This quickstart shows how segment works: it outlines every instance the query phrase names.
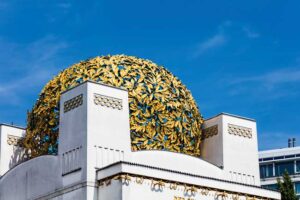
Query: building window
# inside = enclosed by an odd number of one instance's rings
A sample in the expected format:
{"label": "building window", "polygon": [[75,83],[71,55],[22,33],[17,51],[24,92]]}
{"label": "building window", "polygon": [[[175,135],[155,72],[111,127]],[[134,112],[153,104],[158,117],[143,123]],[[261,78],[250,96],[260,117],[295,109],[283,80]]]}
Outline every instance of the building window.
{"label": "building window", "polygon": [[281,162],[275,163],[275,171],[276,175],[275,173],[276,176],[281,176],[286,170],[289,174],[290,175],[295,174],[294,169],[294,161],[289,161],[291,162]]}
{"label": "building window", "polygon": [[262,185],[262,188],[274,190],[278,190],[278,185],[276,184],[271,184],[269,185]]}
{"label": "building window", "polygon": [[285,158],[293,158],[297,155],[286,155]]}
{"label": "building window", "polygon": [[274,176],[273,173],[273,164],[267,164],[265,165],[261,165],[260,168],[260,176],[261,178],[265,178]]}
{"label": "building window", "polygon": [[295,182],[295,191],[298,196],[300,193],[300,182]]}
{"label": "building window", "polygon": [[297,160],[296,163],[296,173],[300,173],[300,160]]}
{"label": "building window", "polygon": [[278,156],[273,158],[275,159],[273,160],[284,159],[284,156]]}
{"label": "building window", "polygon": [[263,158],[263,161],[268,161],[273,160],[273,157],[268,157],[270,158]]}

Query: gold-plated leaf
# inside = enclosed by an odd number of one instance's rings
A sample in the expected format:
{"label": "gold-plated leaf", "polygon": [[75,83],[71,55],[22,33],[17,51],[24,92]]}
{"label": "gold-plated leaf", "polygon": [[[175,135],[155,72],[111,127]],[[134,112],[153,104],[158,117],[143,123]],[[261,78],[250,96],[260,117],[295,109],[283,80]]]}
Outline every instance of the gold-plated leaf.
{"label": "gold-plated leaf", "polygon": [[[95,58],[80,62],[62,71],[45,85],[41,92],[39,97],[31,112],[28,113],[27,128],[27,134],[24,142],[26,147],[32,151],[32,157],[57,151],[57,143],[59,119],[59,102],[61,92],[78,85],[87,80],[91,80],[118,87],[122,87],[128,89],[130,116],[130,123],[132,150],[134,151],[146,149],[162,149],[189,154],[189,155],[200,156],[201,126],[203,123],[203,119],[191,94],[181,82],[181,81],[163,67],[155,64],[150,61],[130,56],[120,55],[110,56],[110,55]],[[49,147],[55,147],[52,152]]]}

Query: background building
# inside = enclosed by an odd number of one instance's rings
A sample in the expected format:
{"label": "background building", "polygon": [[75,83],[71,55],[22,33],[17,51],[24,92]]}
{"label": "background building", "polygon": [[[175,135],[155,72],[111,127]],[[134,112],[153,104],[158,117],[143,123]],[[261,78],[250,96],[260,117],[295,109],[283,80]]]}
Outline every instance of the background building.
{"label": "background building", "polygon": [[281,176],[286,169],[291,177],[291,179],[294,183],[296,193],[299,199],[300,197],[300,147],[296,147],[296,142],[294,138],[289,140],[288,144],[289,143],[287,148],[269,150],[265,151],[260,151],[259,154],[260,174],[262,187],[270,189],[277,189],[277,178]]}

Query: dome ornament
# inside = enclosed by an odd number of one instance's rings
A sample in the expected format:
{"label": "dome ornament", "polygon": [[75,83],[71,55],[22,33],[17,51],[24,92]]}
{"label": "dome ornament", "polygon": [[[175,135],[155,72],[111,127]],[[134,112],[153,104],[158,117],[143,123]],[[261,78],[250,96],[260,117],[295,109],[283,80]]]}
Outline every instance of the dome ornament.
{"label": "dome ornament", "polygon": [[[32,110],[28,115],[26,135],[24,142],[25,146],[30,149],[33,157],[45,154],[56,154],[58,145],[57,139],[59,132],[59,112],[60,108],[59,101],[61,93],[82,83],[88,80],[102,83],[110,86],[122,88],[127,90],[129,98],[131,147],[132,151],[145,150],[162,150],[188,154],[194,156],[200,156],[201,130],[203,119],[193,98],[190,92],[181,82],[181,81],[165,68],[150,61],[131,56],[120,55],[98,57],[75,64],[61,72],[46,84]],[[106,109],[122,110],[122,100],[96,94],[94,96],[94,103]],[[66,112],[75,107],[81,105],[81,99],[77,99],[69,105],[65,105]],[[44,140],[46,136],[50,138]]]}

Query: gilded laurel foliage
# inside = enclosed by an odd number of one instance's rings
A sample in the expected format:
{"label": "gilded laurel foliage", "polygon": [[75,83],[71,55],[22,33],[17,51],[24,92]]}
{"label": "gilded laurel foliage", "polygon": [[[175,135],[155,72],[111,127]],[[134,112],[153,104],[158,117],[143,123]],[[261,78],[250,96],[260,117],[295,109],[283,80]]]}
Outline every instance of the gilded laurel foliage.
{"label": "gilded laurel foliage", "polygon": [[43,154],[53,154],[57,152],[58,140],[59,113],[60,107],[59,102],[61,92],[71,88],[87,80],[91,80],[118,87],[127,88],[129,96],[130,124],[132,148],[133,151],[154,149],[159,150],[164,150],[183,153],[196,156],[200,156],[201,128],[203,119],[191,94],[181,82],[181,81],[163,67],[157,65],[150,61],[130,56],[120,55],[98,57],[84,61],[67,68],[47,83],[40,94],[39,98],[33,108],[28,114],[27,135],[26,134],[25,144],[31,151],[33,157]]}

